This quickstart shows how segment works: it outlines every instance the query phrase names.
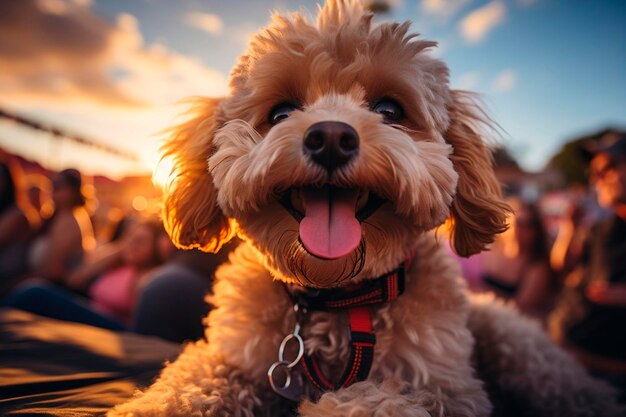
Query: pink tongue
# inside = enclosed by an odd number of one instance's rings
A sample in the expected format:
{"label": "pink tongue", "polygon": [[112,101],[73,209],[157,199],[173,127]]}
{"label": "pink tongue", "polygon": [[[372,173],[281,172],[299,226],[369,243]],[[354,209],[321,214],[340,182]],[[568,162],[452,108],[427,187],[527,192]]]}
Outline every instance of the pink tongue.
{"label": "pink tongue", "polygon": [[361,227],[359,221],[355,218],[356,204],[359,191],[333,188],[327,186],[319,189],[307,188],[303,190],[303,196],[306,209],[305,217],[301,220],[299,230],[301,240],[303,244],[310,253],[321,258],[334,259],[342,257],[353,251],[361,241]]}

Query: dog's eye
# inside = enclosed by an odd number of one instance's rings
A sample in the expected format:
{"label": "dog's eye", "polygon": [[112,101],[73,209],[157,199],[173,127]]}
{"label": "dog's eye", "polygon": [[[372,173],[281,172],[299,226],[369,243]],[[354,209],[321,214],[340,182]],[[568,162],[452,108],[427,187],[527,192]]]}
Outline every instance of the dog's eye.
{"label": "dog's eye", "polygon": [[298,108],[292,104],[284,102],[277,105],[273,108],[269,114],[269,122],[271,125],[275,125],[288,117],[290,113]]}
{"label": "dog's eye", "polygon": [[372,108],[373,111],[382,115],[385,122],[396,122],[400,120],[404,117],[404,112],[402,108],[396,101],[391,99],[386,98],[377,102]]}

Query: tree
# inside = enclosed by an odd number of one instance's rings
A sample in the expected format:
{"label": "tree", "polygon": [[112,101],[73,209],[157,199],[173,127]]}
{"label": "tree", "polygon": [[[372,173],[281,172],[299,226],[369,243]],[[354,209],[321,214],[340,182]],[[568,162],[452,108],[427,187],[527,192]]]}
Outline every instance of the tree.
{"label": "tree", "polygon": [[391,10],[391,6],[387,1],[379,0],[373,0],[365,3],[365,8],[376,14],[385,13],[389,12]]}
{"label": "tree", "polygon": [[547,168],[553,169],[559,172],[567,186],[570,186],[578,184],[587,185],[588,182],[587,173],[588,160],[585,156],[585,151],[592,143],[600,141],[608,135],[617,134],[624,134],[624,131],[616,128],[606,128],[591,134],[574,138],[565,143],[559,151],[552,157],[548,163]]}

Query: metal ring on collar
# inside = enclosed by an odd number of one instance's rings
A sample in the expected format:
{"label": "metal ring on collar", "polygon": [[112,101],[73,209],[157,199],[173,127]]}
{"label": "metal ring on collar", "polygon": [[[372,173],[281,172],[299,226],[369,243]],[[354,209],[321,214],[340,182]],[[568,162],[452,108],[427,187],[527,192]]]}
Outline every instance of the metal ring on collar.
{"label": "metal ring on collar", "polygon": [[[267,373],[270,384],[272,389],[276,392],[283,390],[289,387],[291,383],[291,371],[288,365],[288,362],[284,361],[278,361],[271,365]],[[284,383],[282,387],[277,386],[274,381],[274,372],[279,366],[283,366],[285,368],[285,372],[286,378]]]}
{"label": "metal ring on collar", "polygon": [[[304,354],[304,344],[303,340],[299,334],[296,333],[287,335],[281,343],[278,354],[279,362],[283,362],[288,363],[287,368],[293,368],[300,361]],[[298,352],[295,359],[291,362],[286,361],[284,357],[285,350],[288,342],[293,339],[296,339],[298,343]]]}

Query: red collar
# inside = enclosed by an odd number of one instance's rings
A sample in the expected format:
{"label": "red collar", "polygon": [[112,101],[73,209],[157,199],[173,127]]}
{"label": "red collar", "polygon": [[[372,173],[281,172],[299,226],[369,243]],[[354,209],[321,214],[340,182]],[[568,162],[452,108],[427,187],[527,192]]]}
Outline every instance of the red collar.
{"label": "red collar", "polygon": [[[404,265],[380,277],[343,288],[318,290],[310,289],[299,291],[287,291],[297,311],[305,314],[310,311],[338,311],[347,310],[349,318],[351,349],[348,365],[337,382],[332,382],[324,376],[315,357],[304,354],[301,361],[305,373],[314,386],[322,391],[336,390],[342,387],[346,387],[355,382],[365,380],[369,374],[373,360],[374,350],[376,339],[373,329],[372,318],[368,307],[390,302],[395,300],[404,292]],[[301,317],[296,317],[299,322]]]}

